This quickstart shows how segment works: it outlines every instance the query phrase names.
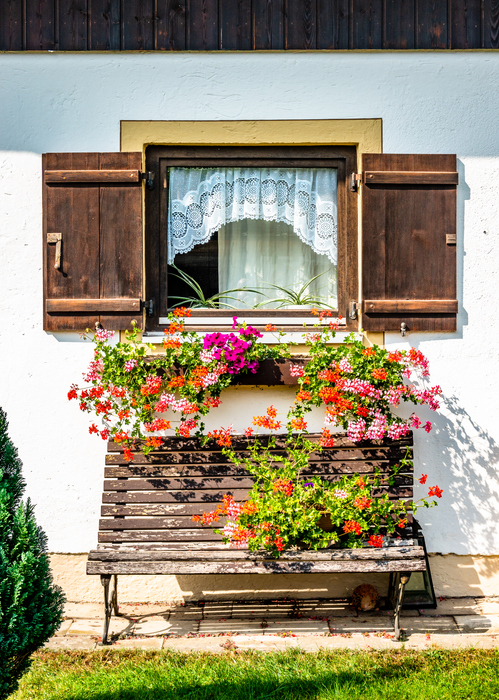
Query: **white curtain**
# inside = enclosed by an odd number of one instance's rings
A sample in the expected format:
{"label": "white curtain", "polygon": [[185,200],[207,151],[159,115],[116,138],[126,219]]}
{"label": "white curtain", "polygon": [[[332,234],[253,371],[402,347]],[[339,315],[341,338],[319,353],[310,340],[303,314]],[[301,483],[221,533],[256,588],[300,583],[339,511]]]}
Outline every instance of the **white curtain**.
{"label": "white curtain", "polygon": [[[258,288],[261,294],[248,291],[231,293],[229,298],[221,300],[236,308],[252,307],[265,301],[283,298],[283,292],[268,286],[273,284],[297,291],[315,276],[321,275],[308,286],[304,294],[336,308],[337,301],[336,268],[325,255],[317,255],[310,246],[304,243],[295,235],[291,226],[281,222],[244,220],[221,226],[218,235],[219,269],[219,291],[247,287],[253,289]],[[262,308],[277,308],[289,306],[292,302],[275,302],[266,304]],[[318,301],[308,304],[312,307]]]}
{"label": "white curtain", "polygon": [[287,223],[296,235],[317,254],[325,256],[335,265],[337,260],[337,171],[333,169],[293,169],[237,168],[203,169],[189,168],[169,168],[168,244],[168,263],[173,264],[176,254],[189,252],[198,244],[206,243],[223,225],[248,219]]}

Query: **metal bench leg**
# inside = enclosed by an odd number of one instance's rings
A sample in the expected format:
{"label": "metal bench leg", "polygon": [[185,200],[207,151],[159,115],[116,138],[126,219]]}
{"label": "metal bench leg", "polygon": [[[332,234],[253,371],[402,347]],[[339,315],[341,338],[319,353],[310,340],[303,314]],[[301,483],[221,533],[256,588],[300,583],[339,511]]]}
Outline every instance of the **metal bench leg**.
{"label": "metal bench leg", "polygon": [[400,574],[397,600],[395,608],[394,624],[395,638],[396,641],[399,641],[401,636],[400,623],[400,613],[402,608],[404,592],[405,587],[410,578],[411,574],[409,573]]}
{"label": "metal bench leg", "polygon": [[111,574],[101,574],[100,579],[101,579],[101,583],[104,589],[104,613],[105,617],[101,645],[107,645],[111,643],[108,640],[108,633],[110,620],[112,611],[112,607],[111,603],[109,599],[109,587],[111,578]]}
{"label": "metal bench leg", "polygon": [[119,615],[117,589],[118,577],[115,573],[112,578],[113,578],[113,588],[112,593],[110,599],[111,606],[115,616]]}

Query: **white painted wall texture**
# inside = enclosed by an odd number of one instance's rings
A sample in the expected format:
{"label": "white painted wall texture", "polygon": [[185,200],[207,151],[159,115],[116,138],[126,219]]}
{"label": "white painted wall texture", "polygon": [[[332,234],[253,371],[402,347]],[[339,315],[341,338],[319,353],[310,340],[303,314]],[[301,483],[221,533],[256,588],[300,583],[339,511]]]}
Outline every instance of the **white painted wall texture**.
{"label": "white painted wall texture", "polygon": [[[458,216],[458,295],[460,306],[457,333],[447,335],[413,334],[406,339],[429,356],[433,382],[442,385],[444,398],[442,413],[423,416],[434,421],[435,431],[416,435],[417,473],[425,472],[444,489],[444,497],[436,510],[420,512],[429,551],[441,553],[499,555],[499,474],[499,417],[497,394],[499,327],[494,315],[499,306],[499,53],[382,53],[196,54],[0,54],[0,226],[1,248],[0,305],[0,404],[8,413],[12,436],[23,460],[28,493],[36,502],[39,522],[47,532],[52,552],[86,552],[96,544],[105,444],[87,433],[89,419],[65,398],[70,383],[79,380],[93,349],[74,334],[46,334],[42,329],[42,242],[41,153],[65,151],[119,151],[119,120],[182,120],[383,118],[384,152],[405,153],[457,153],[459,161]],[[263,396],[260,389],[237,390],[212,419],[218,426],[230,420],[243,429]],[[290,394],[278,389],[270,399],[285,409]],[[408,343],[395,333],[386,336],[388,347],[405,347]]]}

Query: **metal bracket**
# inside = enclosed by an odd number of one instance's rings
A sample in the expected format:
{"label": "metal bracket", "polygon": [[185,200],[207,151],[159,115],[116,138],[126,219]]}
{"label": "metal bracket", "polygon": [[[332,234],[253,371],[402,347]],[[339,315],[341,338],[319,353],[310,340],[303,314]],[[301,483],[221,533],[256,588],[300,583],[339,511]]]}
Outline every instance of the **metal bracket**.
{"label": "metal bracket", "polygon": [[402,322],[400,327],[400,331],[403,338],[406,334],[408,330],[408,327],[406,323],[404,322]]}
{"label": "metal bracket", "polygon": [[59,232],[55,233],[47,233],[47,243],[50,244],[56,243],[55,260],[55,266],[54,264],[55,269],[60,270],[61,268],[62,244],[62,233]]}
{"label": "metal bracket", "polygon": [[146,309],[146,314],[149,318],[154,316],[155,308],[155,299],[151,299],[146,301],[141,301],[141,310]]}
{"label": "metal bracket", "polygon": [[141,175],[143,180],[146,182],[146,186],[148,190],[153,190],[155,186],[155,173],[151,171],[146,171],[148,172],[143,172]]}
{"label": "metal bracket", "polygon": [[359,183],[360,183],[362,179],[362,175],[357,173],[351,173],[349,179],[349,190],[352,192],[358,192],[359,190]]}
{"label": "metal bracket", "polygon": [[355,320],[358,316],[358,312],[360,309],[360,303],[356,301],[352,300],[351,300],[349,304],[348,312],[348,316],[350,320]]}

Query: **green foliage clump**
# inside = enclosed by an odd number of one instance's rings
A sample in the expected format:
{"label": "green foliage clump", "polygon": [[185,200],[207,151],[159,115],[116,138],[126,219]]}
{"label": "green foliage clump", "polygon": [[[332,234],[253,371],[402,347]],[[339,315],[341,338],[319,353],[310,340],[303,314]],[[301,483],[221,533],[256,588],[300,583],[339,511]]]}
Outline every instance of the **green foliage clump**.
{"label": "green foliage clump", "polygon": [[15,448],[8,435],[8,425],[5,413],[0,408],[0,700],[6,697],[17,688],[19,678],[29,665],[31,654],[52,636],[62,621],[64,598],[62,590],[53,584],[48,559],[45,534],[36,523],[33,506],[29,499],[23,504],[22,499],[25,486],[21,473],[22,464]]}

